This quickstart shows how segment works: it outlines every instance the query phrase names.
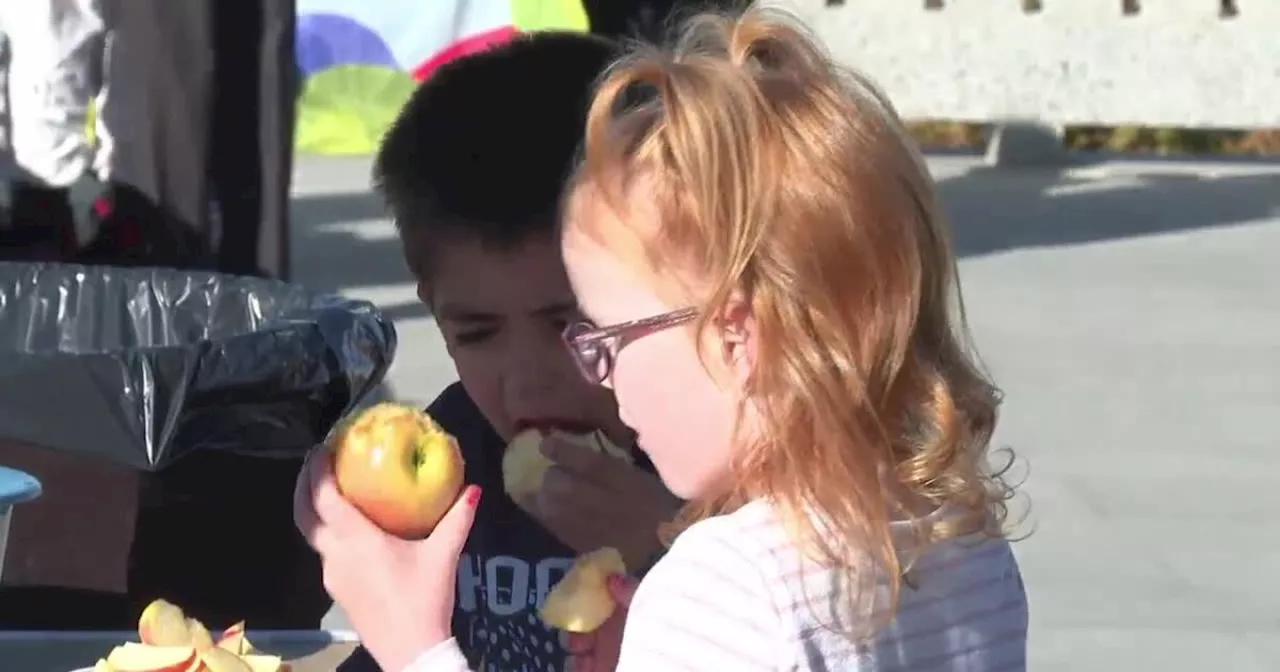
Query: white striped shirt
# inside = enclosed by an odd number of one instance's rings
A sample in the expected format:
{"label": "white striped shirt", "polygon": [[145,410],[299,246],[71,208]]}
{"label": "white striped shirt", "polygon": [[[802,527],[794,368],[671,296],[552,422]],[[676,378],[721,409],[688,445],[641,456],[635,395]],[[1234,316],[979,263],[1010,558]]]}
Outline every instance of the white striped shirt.
{"label": "white striped shirt", "polygon": [[[912,567],[910,586],[904,584],[897,616],[871,642],[860,644],[848,637],[850,598],[845,574],[820,567],[804,557],[791,540],[774,508],[764,502],[754,502],[730,514],[701,521],[686,530],[640,584],[627,617],[618,672],[690,671],[705,672],[805,671],[818,672],[1021,672],[1026,669],[1027,603],[1018,568],[1008,543],[1002,539],[963,538],[936,545]],[[405,672],[464,672],[469,668],[452,640],[430,650]]]}

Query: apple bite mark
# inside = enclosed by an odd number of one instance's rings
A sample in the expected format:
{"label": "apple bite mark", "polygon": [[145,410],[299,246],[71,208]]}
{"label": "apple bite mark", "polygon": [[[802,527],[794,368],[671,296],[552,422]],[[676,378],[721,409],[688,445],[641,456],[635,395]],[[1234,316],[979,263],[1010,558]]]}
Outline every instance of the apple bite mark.
{"label": "apple bite mark", "polygon": [[531,428],[519,432],[508,445],[504,453],[502,464],[504,488],[513,501],[518,503],[539,491],[546,471],[554,463],[541,452],[541,444],[544,439],[542,430]]}
{"label": "apple bite mark", "polygon": [[407,539],[426,538],[452,506],[463,488],[465,465],[456,441],[426,414],[412,407],[393,403],[381,403],[362,411],[340,428],[330,442],[333,452],[334,475],[340,492],[364,515],[388,533]]}
{"label": "apple bite mark", "polygon": [[578,557],[565,575],[549,592],[539,612],[541,619],[549,626],[572,633],[587,633],[595,631],[612,615],[617,606],[606,584],[611,575],[626,573],[626,567],[620,552],[616,548],[606,547]]}

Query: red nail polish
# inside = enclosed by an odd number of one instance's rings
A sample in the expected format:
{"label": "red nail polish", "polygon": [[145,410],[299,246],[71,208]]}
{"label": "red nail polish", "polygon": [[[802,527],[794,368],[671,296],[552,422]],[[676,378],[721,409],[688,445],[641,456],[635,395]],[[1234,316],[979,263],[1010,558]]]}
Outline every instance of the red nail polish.
{"label": "red nail polish", "polygon": [[467,505],[473,508],[477,508],[483,490],[478,486],[470,486],[464,496]]}

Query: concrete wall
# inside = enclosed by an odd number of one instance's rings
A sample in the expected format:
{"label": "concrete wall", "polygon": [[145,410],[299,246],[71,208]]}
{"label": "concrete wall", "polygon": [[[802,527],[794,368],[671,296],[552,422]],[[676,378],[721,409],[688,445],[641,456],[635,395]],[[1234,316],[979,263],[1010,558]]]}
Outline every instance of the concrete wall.
{"label": "concrete wall", "polygon": [[867,73],[885,88],[905,118],[967,121],[1036,120],[1055,124],[1156,125],[1213,128],[1280,128],[1280,0],[1238,0],[1236,18],[1221,19],[1219,0],[1143,0],[1140,14],[1123,16],[1121,0],[1042,0],[1040,13],[1024,14],[1021,0],[945,0],[943,10],[926,10],[924,0],[846,0],[842,6],[827,7],[827,0],[778,0],[812,25],[839,58]]}

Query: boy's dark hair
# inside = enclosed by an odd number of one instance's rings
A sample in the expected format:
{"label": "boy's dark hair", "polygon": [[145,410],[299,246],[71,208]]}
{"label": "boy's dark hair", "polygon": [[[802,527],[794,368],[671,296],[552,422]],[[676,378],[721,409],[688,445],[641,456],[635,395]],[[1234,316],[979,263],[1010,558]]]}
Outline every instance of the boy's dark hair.
{"label": "boy's dark hair", "polygon": [[429,238],[461,235],[478,238],[485,244],[508,246],[524,241],[531,233],[553,230],[561,192],[574,164],[581,140],[594,83],[615,55],[614,45],[607,40],[582,33],[544,32],[520,36],[508,43],[451,62],[441,67],[415,91],[382,141],[373,169],[374,186],[385,200],[399,228],[420,230]]}

